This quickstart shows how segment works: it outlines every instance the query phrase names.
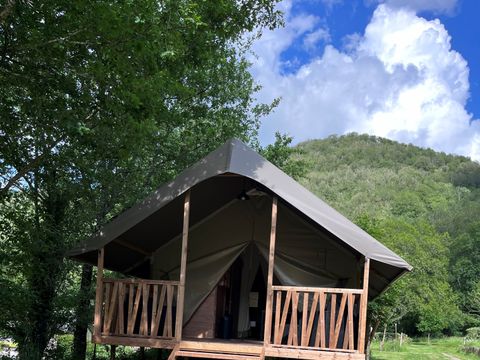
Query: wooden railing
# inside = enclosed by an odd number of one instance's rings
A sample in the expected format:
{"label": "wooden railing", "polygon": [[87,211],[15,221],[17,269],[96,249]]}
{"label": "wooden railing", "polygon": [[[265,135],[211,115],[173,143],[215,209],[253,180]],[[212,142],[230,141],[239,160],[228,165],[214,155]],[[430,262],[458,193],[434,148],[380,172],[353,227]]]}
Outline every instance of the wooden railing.
{"label": "wooden railing", "polygon": [[274,313],[272,317],[274,320],[271,343],[272,346],[289,347],[299,347],[309,349],[328,350],[350,352],[357,352],[365,330],[361,328],[362,323],[359,319],[360,310],[362,303],[363,289],[322,288],[283,286],[272,286],[274,300],[272,309]]}
{"label": "wooden railing", "polygon": [[106,279],[102,279],[101,288],[103,303],[101,314],[100,329],[99,333],[103,336],[120,336],[171,339],[175,337],[175,329],[176,309],[174,301],[178,293],[178,281],[168,281],[133,279]]}

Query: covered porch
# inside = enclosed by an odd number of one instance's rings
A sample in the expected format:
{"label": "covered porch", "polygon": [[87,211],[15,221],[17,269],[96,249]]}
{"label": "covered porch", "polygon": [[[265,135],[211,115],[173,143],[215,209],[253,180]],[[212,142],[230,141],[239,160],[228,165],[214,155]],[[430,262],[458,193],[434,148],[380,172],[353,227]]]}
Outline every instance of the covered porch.
{"label": "covered porch", "polygon": [[184,204],[181,261],[179,281],[142,279],[137,278],[117,279],[103,277],[104,247],[98,253],[98,270],[96,294],[94,332],[94,343],[173,349],[169,359],[180,357],[230,359],[262,359],[266,356],[284,358],[321,359],[364,359],[370,259],[364,258],[362,288],[336,288],[274,285],[275,250],[277,226],[278,200],[277,196],[272,197],[265,313],[262,323],[263,341],[239,339],[229,339],[190,337],[184,335],[185,284],[187,264],[190,206],[190,190],[184,196]]}

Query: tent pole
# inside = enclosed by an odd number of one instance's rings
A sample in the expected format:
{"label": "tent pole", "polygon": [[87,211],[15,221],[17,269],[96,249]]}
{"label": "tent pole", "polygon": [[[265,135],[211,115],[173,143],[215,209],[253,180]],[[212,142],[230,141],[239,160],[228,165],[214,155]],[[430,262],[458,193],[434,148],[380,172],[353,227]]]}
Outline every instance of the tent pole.
{"label": "tent pole", "polygon": [[175,336],[177,341],[181,341],[182,337],[183,316],[184,308],[185,287],[186,271],[187,260],[188,240],[189,226],[190,204],[190,189],[185,193],[184,204],[183,222],[182,243],[181,258],[180,275],[180,279],[178,287],[177,301],[176,314],[176,321]]}
{"label": "tent pole", "polygon": [[278,199],[275,195],[272,202],[271,225],[270,239],[269,258],[268,266],[267,289],[266,304],[264,336],[264,345],[269,345],[271,342],[271,334],[272,314],[273,292],[272,288],[273,282],[274,265],[275,247],[276,236],[277,214],[277,205]]}
{"label": "tent pole", "polygon": [[363,290],[361,295],[360,304],[360,310],[359,329],[358,346],[358,350],[361,354],[365,354],[365,342],[366,334],[367,318],[368,296],[369,281],[370,265],[370,259],[365,257],[364,269],[363,286]]}
{"label": "tent pole", "polygon": [[101,334],[101,316],[103,301],[103,278],[104,256],[104,248],[102,247],[98,253],[97,271],[96,280],[96,298],[95,303],[94,326],[94,339],[96,343]]}

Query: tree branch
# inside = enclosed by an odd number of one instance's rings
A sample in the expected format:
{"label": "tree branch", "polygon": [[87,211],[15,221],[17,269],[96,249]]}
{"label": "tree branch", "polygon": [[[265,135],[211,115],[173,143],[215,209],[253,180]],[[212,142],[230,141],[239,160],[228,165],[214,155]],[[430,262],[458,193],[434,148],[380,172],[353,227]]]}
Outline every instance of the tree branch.
{"label": "tree branch", "polygon": [[10,178],[4,187],[0,189],[0,197],[3,197],[15,183],[26,175],[31,170],[39,165],[45,156],[45,152],[35,158],[28,164],[20,169],[14,176]]}
{"label": "tree branch", "polygon": [[[56,146],[62,141],[66,139],[66,135],[62,136],[49,146],[47,148],[44,152],[36,157],[31,161],[20,169],[14,176],[10,178],[6,184],[0,190],[0,198],[6,195],[10,188],[16,184],[16,182],[25,177],[26,174],[35,168],[38,167],[48,153]],[[98,107],[95,107],[91,112],[85,119],[86,122],[93,117],[98,111]]]}

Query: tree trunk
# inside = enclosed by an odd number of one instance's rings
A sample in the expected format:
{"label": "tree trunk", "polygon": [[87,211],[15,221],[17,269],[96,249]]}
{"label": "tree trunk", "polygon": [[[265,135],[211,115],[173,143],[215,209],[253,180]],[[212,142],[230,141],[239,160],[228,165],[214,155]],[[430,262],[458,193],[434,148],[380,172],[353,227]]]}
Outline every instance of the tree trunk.
{"label": "tree trunk", "polygon": [[365,358],[366,360],[370,360],[371,356],[371,342],[367,342],[367,344],[365,350]]}
{"label": "tree trunk", "polygon": [[384,328],[384,330],[382,340],[380,344],[380,350],[382,351],[384,350],[384,346],[386,338],[387,325],[385,323]]}
{"label": "tree trunk", "polygon": [[[56,181],[54,172],[50,177],[48,182],[43,200],[35,205],[36,227],[32,232],[30,248],[28,250],[29,262],[25,271],[28,291],[27,314],[22,325],[24,335],[19,341],[19,360],[43,360],[44,352],[50,340],[57,329],[54,304],[57,296],[58,285],[64,274],[64,266],[63,261],[65,241],[62,226],[65,214],[66,202],[61,192],[55,187]],[[48,186],[54,184],[53,187]]]}
{"label": "tree trunk", "polygon": [[81,281],[76,312],[76,318],[74,334],[72,358],[74,360],[85,360],[86,357],[87,341],[86,337],[89,323],[91,322],[91,316],[90,301],[92,296],[91,291],[92,277],[93,267],[89,264],[83,264],[82,269]]}
{"label": "tree trunk", "polygon": [[56,329],[56,322],[54,310],[54,304],[57,294],[57,287],[63,274],[63,254],[58,239],[53,236],[46,236],[45,241],[39,245],[39,247],[33,251],[32,262],[32,269],[35,269],[27,278],[28,289],[30,296],[24,330],[25,335],[19,342],[19,358],[22,360],[42,360],[45,350]]}
{"label": "tree trunk", "polygon": [[366,345],[365,350],[366,360],[369,360],[371,355],[371,345],[377,330],[380,324],[380,321],[378,320],[373,324],[369,324],[368,329],[370,330],[366,339]]}

